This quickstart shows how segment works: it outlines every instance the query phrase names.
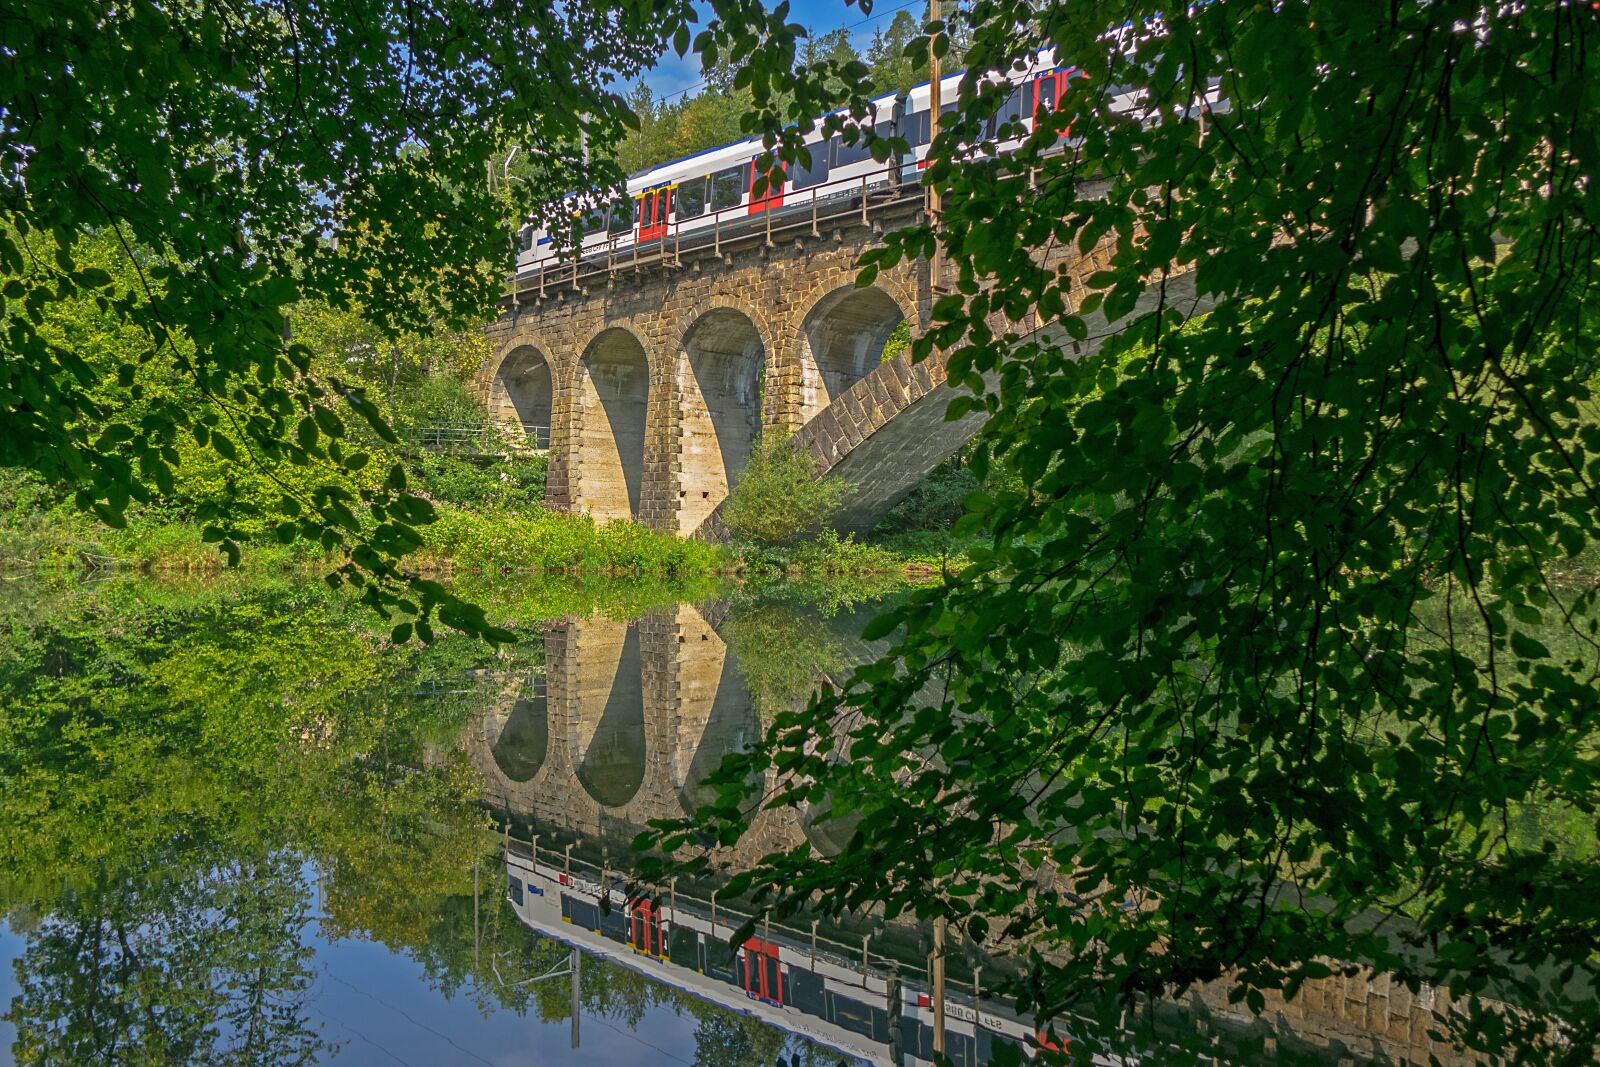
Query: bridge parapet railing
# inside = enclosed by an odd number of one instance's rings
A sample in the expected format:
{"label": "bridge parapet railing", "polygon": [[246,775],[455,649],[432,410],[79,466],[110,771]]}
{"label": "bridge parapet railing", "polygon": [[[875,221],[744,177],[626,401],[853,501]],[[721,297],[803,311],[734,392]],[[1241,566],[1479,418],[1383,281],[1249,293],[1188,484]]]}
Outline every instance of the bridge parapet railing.
{"label": "bridge parapet railing", "polygon": [[507,425],[445,424],[440,423],[406,428],[401,435],[411,447],[430,451],[488,455],[523,450],[540,451],[550,448],[550,427],[529,423]]}
{"label": "bridge parapet railing", "polygon": [[755,212],[750,203],[708,212],[686,219],[673,218],[662,235],[641,242],[628,234],[617,234],[602,244],[590,246],[580,257],[567,257],[540,264],[510,279],[503,303],[515,307],[523,297],[540,296],[565,288],[581,289],[585,280],[612,276],[616,271],[658,265],[679,266],[685,254],[721,255],[725,248],[760,240],[768,244],[803,231],[820,238],[822,225],[846,220],[870,226],[872,216],[913,207],[928,210],[927,193],[910,164],[895,164],[877,172],[824,182],[801,190],[785,189],[781,203]]}

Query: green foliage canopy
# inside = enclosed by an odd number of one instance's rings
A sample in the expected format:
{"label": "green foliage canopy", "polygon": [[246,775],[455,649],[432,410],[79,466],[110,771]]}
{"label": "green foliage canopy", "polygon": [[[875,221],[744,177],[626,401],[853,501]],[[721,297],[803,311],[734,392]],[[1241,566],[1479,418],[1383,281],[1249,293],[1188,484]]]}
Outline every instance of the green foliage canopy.
{"label": "green foliage canopy", "polygon": [[739,480],[719,509],[721,519],[736,537],[764,545],[787,544],[826,525],[839,510],[850,487],[838,478],[821,475],[811,454],[795,446],[788,435],[769,431],[758,441]]}
{"label": "green foliage canopy", "polygon": [[[991,413],[973,469],[1002,457],[1029,490],[974,494],[967,523],[994,531],[968,571],[889,614],[879,632],[904,627],[894,652],[839,696],[780,720],[758,760],[785,772],[775,803],[837,798],[859,818],[858,845],[837,859],[785,856],[747,878],[780,915],[804,903],[942,914],[976,938],[994,932],[1037,952],[1022,1007],[1099,1010],[1227,975],[1250,1007],[1346,964],[1535,1009],[1533,1016],[1478,1010],[1451,1021],[1459,1042],[1531,1062],[1588,1062],[1600,1040],[1600,865],[1527,813],[1595,824],[1600,723],[1594,586],[1559,584],[1600,528],[1600,429],[1590,388],[1600,305],[1600,81],[1593,69],[1600,27],[1588,5],[1225,0],[1200,5],[988,2],[976,4],[967,75],[926,177],[944,192],[942,226],[906,230],[866,257],[866,274],[940,246],[957,293],[939,300],[918,352],[946,351],[951,380]],[[1047,44],[1087,75],[1017,154],[970,166],[1001,95],[980,83]],[[1055,246],[1087,251],[1104,240],[1112,258],[1081,293],[1039,258]],[[847,759],[838,759],[827,727],[842,704],[864,712]],[[1115,113],[1102,86],[1140,89],[1142,112]],[[932,681],[943,705],[908,711],[910,694]],[[1087,358],[1075,346],[1092,329],[1108,338]],[[1038,892],[1040,868],[1057,871],[1054,892]],[[1209,84],[1221,95],[1215,110],[1195,106]],[[730,790],[752,771],[731,766]]]}
{"label": "green foliage canopy", "polygon": [[[264,468],[283,462],[322,472],[313,484],[279,487],[285,537],[306,536],[347,554],[334,579],[359,585],[372,607],[412,620],[425,637],[434,621],[486,633],[482,613],[396,565],[433,513],[395,465],[372,486],[353,490],[338,476],[370,465],[372,453],[348,440],[347,419],[393,438],[376,403],[348,374],[313,368],[310,349],[290,337],[285,314],[303,297],[339,310],[357,305],[384,334],[478,321],[494,306],[509,259],[505,202],[489,189],[485,168],[514,143],[540,158],[539,183],[512,183],[512,213],[550,214],[563,192],[622,180],[614,164],[585,158],[584,142],[614,143],[633,120],[622,99],[603,86],[633,76],[671,42],[684,52],[696,14],[688,0],[562,5],[524,3],[484,6],[368,0],[333,7],[302,0],[272,6],[28,1],[7,11],[3,45],[8,56],[0,83],[0,465],[29,468],[75,490],[76,504],[117,526],[129,503],[170,491],[184,438],[230,463]],[[140,409],[98,394],[85,353],[40,328],[49,305],[80,297],[103,303],[130,331],[117,368],[117,383],[134,395],[152,364],[187,382],[192,396],[142,395]],[[793,36],[751,0],[718,0],[714,25],[698,42],[709,58],[732,25],[764,59],[737,75],[758,100],[773,72],[793,64]],[[115,243],[136,284],[120,288],[84,247],[101,236]],[[232,512],[220,504],[206,519],[209,536],[236,557]]]}

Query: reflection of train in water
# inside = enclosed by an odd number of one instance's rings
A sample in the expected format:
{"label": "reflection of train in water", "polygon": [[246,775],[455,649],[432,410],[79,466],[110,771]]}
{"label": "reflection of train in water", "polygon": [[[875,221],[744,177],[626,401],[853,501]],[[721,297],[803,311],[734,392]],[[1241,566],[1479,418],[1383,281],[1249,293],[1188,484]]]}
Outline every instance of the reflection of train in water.
{"label": "reflection of train in water", "polygon": [[[733,950],[727,942],[741,919],[717,913],[702,902],[626,900],[620,883],[514,851],[506,853],[507,897],[520,919],[534,930],[722,1006],[752,1014],[783,1029],[884,1067],[933,1064],[933,1010],[926,988],[919,982],[845,958],[841,952],[766,932]],[[946,1054],[956,1067],[978,1067],[989,1062],[998,1046],[1009,1045],[1025,1053],[1033,1046],[1033,1029],[1015,1016],[969,997],[949,997],[946,1004]],[[1121,1064],[1123,1060],[1095,1057],[1095,1064]]]}
{"label": "reflection of train in water", "polygon": [[[879,137],[903,137],[909,150],[897,160],[876,162],[861,139],[848,145],[838,133],[825,140],[818,131],[806,139],[810,162],[767,176],[756,167],[764,148],[759,140],[744,140],[657,166],[629,178],[626,197],[600,204],[574,195],[568,203],[580,221],[581,245],[559,258],[547,232],[529,224],[519,234],[518,277],[544,271],[562,259],[616,258],[623,252],[637,260],[707,245],[773,225],[773,217],[830,215],[840,211],[864,211],[868,201],[893,200],[906,193],[920,197],[919,175],[930,145],[931,86],[926,82],[906,92],[873,100],[870,126]],[[1031,65],[1002,80],[1013,86],[996,116],[988,121],[984,139],[1000,152],[1013,150],[1034,130],[1036,116],[1055,107],[1082,74],[1074,67],[1058,67],[1050,51],[1037,54]],[[1110,89],[1112,110],[1132,109],[1139,95],[1125,88]],[[940,79],[942,101],[954,101],[962,74],[958,72]],[[941,114],[955,110],[955,103],[941,105]],[[1001,137],[1021,127],[1021,136]]]}

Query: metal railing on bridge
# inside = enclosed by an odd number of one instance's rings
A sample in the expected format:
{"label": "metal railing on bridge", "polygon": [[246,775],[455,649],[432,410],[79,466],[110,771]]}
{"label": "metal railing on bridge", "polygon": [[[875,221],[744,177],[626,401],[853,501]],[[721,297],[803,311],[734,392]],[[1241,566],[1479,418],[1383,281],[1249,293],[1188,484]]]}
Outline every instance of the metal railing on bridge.
{"label": "metal railing on bridge", "polygon": [[523,422],[520,426],[469,424],[428,424],[404,429],[402,436],[411,447],[433,451],[472,455],[503,455],[511,452],[544,450],[549,448],[550,427]]}

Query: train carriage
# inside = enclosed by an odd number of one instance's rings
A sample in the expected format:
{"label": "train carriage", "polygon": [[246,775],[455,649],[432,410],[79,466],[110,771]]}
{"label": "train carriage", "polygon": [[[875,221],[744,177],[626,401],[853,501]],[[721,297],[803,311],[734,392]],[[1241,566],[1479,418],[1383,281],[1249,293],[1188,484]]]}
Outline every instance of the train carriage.
{"label": "train carriage", "polygon": [[[754,1013],[767,1021],[885,1067],[923,1067],[932,1063],[932,1011],[926,991],[849,965],[788,942],[753,936],[734,949],[726,941],[732,927],[683,900],[674,908],[644,897],[625,902],[611,887],[514,853],[506,854],[507,901],[530,927],[600,954],[704,998]],[[992,1009],[953,1001],[948,1005],[946,1050],[956,1064],[982,1067],[1000,1044],[1028,1051],[1033,1031],[1022,1020]]]}
{"label": "train carriage", "polygon": [[[819,130],[806,140],[809,158],[763,173],[758,164],[764,148],[759,140],[743,140],[675,160],[636,174],[627,181],[627,195],[607,204],[577,194],[568,198],[568,211],[580,220],[578,248],[560,256],[547,233],[529,224],[521,231],[518,277],[526,277],[564,261],[648,257],[707,245],[839,202],[858,205],[861,199],[899,194],[917,185],[929,150],[931,85],[926,82],[906,92],[877,98],[865,123],[881,138],[903,137],[909,151],[887,163],[874,160],[863,138],[849,144],[840,133],[824,138]],[[1074,68],[1057,66],[1049,50],[1037,54],[1029,67],[997,81],[1013,86],[984,132],[984,139],[995,153],[1013,150],[1033,130],[1036,116],[1057,106],[1082,73]],[[953,101],[963,74],[958,72],[941,79],[941,99]],[[1134,95],[1123,89],[1113,100],[1114,110],[1133,106]],[[1023,135],[1001,140],[998,134],[1019,124]],[[940,108],[946,114],[957,106],[951,101]]]}

